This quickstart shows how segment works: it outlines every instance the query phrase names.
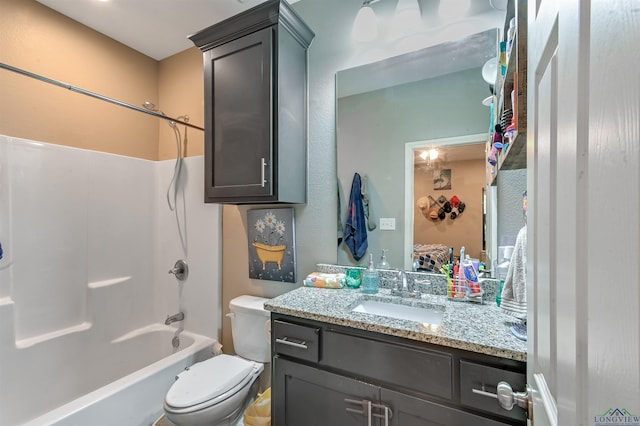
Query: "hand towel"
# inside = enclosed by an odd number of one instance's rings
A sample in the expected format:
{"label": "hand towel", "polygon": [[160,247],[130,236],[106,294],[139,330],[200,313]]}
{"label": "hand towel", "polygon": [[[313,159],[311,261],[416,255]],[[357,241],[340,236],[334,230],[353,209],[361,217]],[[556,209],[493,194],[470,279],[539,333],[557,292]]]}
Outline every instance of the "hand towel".
{"label": "hand towel", "polygon": [[343,288],[345,284],[345,273],[332,274],[326,273],[313,272],[306,277],[303,281],[304,286],[310,287],[329,288]]}
{"label": "hand towel", "polygon": [[364,214],[366,219],[367,225],[368,230],[371,231],[375,230],[377,226],[375,218],[372,212],[371,213],[370,201],[368,193],[368,178],[365,174],[361,190],[362,200],[363,200]]}
{"label": "hand towel", "polygon": [[349,201],[347,218],[344,230],[344,241],[356,261],[361,259],[365,254],[368,247],[367,234],[361,188],[362,187],[360,174],[355,173],[352,183]]}
{"label": "hand towel", "polygon": [[515,245],[501,295],[501,303],[500,307],[508,314],[521,319],[526,319],[527,315],[526,292],[526,262],[527,228],[526,224],[518,233]]}

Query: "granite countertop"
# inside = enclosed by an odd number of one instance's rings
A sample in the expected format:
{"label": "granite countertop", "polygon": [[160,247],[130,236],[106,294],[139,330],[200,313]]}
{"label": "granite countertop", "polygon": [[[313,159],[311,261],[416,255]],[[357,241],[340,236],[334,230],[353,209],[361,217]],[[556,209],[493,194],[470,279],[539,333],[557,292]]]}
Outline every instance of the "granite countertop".
{"label": "granite countertop", "polygon": [[[448,300],[446,296],[423,295],[418,303],[426,302],[445,307],[442,323],[438,326],[365,313],[351,312],[352,308],[358,300],[371,297],[363,294],[360,290],[346,289],[331,289],[307,287],[301,287],[265,302],[265,309],[277,313],[386,334],[489,355],[526,362],[527,343],[514,337],[508,328],[516,319],[506,314],[493,302],[482,304]],[[404,304],[411,303],[412,299],[391,296],[389,289],[381,289],[376,298]]]}

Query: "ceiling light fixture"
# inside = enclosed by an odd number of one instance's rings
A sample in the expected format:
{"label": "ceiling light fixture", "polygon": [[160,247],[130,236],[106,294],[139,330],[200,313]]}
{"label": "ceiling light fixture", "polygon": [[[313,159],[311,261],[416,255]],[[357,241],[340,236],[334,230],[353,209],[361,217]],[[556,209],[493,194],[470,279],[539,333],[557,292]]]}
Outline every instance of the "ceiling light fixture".
{"label": "ceiling light fixture", "polygon": [[438,158],[439,154],[438,150],[435,148],[431,148],[431,149],[424,151],[422,151],[419,155],[419,157],[423,160],[427,160],[428,157],[430,161],[436,160]]}
{"label": "ceiling light fixture", "polygon": [[395,33],[410,32],[415,30],[420,26],[422,17],[418,0],[398,0],[392,22],[392,29]]}
{"label": "ceiling light fixture", "polygon": [[378,30],[378,19],[370,4],[377,0],[364,0],[364,1],[355,18],[352,31],[352,38],[359,42],[365,42],[374,40],[377,36]]}

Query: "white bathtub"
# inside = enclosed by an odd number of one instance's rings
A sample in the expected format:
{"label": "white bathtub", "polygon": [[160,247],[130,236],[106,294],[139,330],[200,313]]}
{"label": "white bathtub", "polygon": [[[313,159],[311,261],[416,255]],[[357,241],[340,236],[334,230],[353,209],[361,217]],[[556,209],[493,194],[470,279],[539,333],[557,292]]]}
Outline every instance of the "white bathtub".
{"label": "white bathtub", "polygon": [[[64,368],[51,372],[45,393],[56,394],[56,401],[65,401],[61,406],[42,412],[41,398],[34,398],[32,408],[26,414],[31,416],[18,423],[27,426],[61,425],[94,426],[134,426],[151,425],[162,413],[162,403],[165,395],[178,373],[195,362],[209,358],[212,354],[217,341],[207,337],[187,332],[180,333],[180,347],[176,352],[170,343],[177,329],[161,324],[155,324],[135,330],[114,340],[101,349],[102,354],[88,362],[83,362],[75,366],[78,382],[82,381],[84,389],[88,379],[93,389],[79,397],[68,385],[57,386],[58,381],[66,382],[68,378],[56,376],[60,374],[69,374],[69,370]],[[94,377],[100,377],[101,384],[94,381]],[[35,389],[33,395],[37,394],[43,389]],[[68,395],[59,395],[64,391]]]}

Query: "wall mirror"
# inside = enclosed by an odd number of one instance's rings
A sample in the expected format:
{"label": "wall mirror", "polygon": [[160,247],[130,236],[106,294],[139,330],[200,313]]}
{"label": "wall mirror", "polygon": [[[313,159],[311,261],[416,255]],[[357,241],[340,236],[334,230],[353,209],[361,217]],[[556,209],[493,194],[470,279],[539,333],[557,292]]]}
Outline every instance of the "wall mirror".
{"label": "wall mirror", "polygon": [[[341,221],[344,225],[354,173],[362,175],[369,201],[368,255],[356,262],[345,245],[338,242],[338,263],[342,265],[365,264],[370,252],[377,263],[384,248],[391,268],[412,269],[414,249],[415,244],[440,244],[454,248],[456,256],[462,244],[472,247],[471,257],[479,257],[482,249],[488,250],[487,215],[491,216],[491,206],[484,191],[484,144],[488,137],[491,109],[482,103],[491,93],[491,87],[482,79],[482,66],[490,59],[496,56],[498,29],[475,34],[456,41],[441,44],[358,67],[339,71],[336,76],[337,169]],[[424,216],[432,206],[417,207],[418,199],[449,201],[455,195],[465,203],[465,212],[452,220],[450,211],[444,220],[431,220]],[[441,157],[422,159],[419,155],[431,149],[437,150]],[[467,164],[475,169],[475,178],[467,176]],[[381,229],[380,219],[385,219],[385,229]]]}

